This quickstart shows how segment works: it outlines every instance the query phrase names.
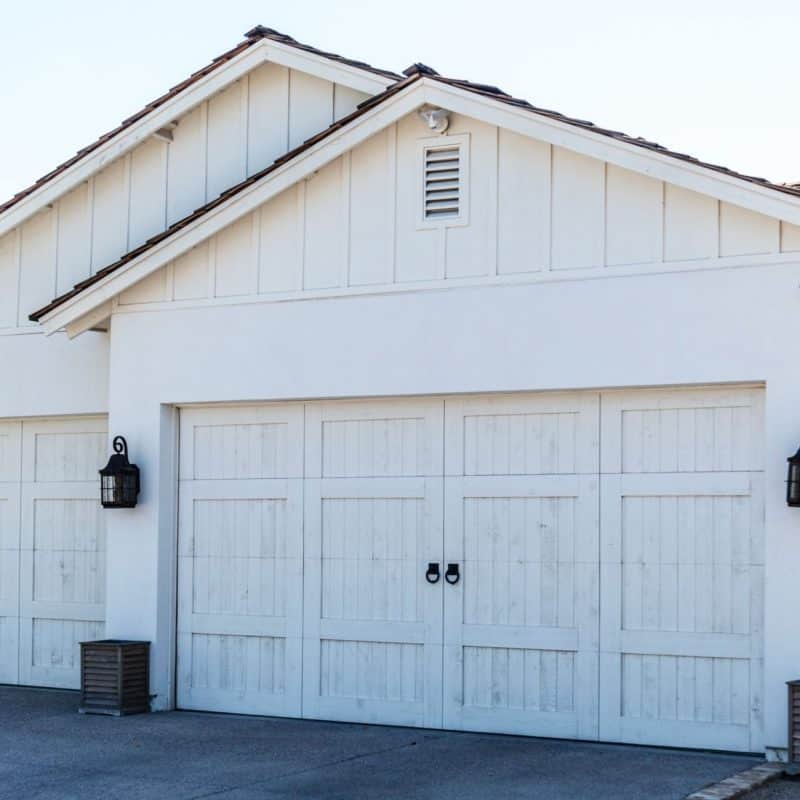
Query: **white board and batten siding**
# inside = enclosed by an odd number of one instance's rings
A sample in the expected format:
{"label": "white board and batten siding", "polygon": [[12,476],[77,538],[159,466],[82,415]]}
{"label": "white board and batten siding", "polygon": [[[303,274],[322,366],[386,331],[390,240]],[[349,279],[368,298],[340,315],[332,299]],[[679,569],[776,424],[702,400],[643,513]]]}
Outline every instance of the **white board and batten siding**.
{"label": "white board and batten siding", "polygon": [[99,500],[98,466],[107,455],[107,431],[105,417],[0,422],[0,682],[76,689],[79,685],[79,641],[103,637],[105,612],[105,524]]}
{"label": "white board and batten siding", "polygon": [[350,112],[368,96],[344,86],[272,63],[267,62],[184,115],[170,131],[172,141],[151,137],[0,239],[0,330],[31,326],[27,315],[91,275],[248,176],[269,165],[273,160]]}
{"label": "white board and batten siding", "polygon": [[601,161],[455,114],[447,134],[436,141],[461,143],[466,184],[460,194],[469,207],[468,221],[454,226],[420,227],[420,144],[430,133],[413,114],[393,124],[273,199],[247,218],[161,270],[168,276],[151,277],[120,295],[121,307],[152,303],[228,301],[232,297],[268,298],[330,292],[365,291],[460,281],[540,279],[549,275],[576,278],[622,270],[706,267],[732,257],[772,256],[800,250],[800,234],[794,226]]}
{"label": "white board and batten siding", "polygon": [[[751,750],[761,749],[763,538],[761,443],[763,389],[551,393],[498,396],[326,402],[186,409],[181,412],[178,703],[183,707],[548,736]],[[424,577],[430,561],[440,564],[441,579],[432,585]],[[460,578],[454,585],[443,580],[449,563],[459,564]]]}

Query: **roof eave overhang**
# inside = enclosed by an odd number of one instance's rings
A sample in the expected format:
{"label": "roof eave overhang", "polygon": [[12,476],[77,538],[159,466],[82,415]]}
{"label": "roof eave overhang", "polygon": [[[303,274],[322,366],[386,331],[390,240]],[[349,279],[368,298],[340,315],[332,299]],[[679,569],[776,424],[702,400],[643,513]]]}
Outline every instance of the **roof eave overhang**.
{"label": "roof eave overhang", "polygon": [[197,81],[108,141],[90,152],[52,179],[0,214],[0,236],[17,227],[27,219],[119,158],[195,107],[254,69],[268,61],[338,83],[368,94],[377,94],[393,83],[395,79],[347,64],[331,60],[321,55],[268,39],[261,39]]}
{"label": "roof eave overhang", "polygon": [[264,177],[134,259],[41,316],[38,320],[48,335],[64,328],[72,337],[97,324],[97,308],[106,307],[115,296],[280,193],[407,114],[426,104],[434,105],[605,161],[764,214],[800,225],[800,199],[754,183],[603,135],[446,84],[426,76],[415,81],[300,153]]}

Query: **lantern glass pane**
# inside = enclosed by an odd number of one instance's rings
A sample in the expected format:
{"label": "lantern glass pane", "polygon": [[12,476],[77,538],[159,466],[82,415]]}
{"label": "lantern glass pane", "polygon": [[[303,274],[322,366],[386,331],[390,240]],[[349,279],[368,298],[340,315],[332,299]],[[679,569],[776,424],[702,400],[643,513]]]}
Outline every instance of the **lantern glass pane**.
{"label": "lantern glass pane", "polygon": [[787,494],[787,504],[794,506],[800,506],[800,464],[790,462],[788,471]]}

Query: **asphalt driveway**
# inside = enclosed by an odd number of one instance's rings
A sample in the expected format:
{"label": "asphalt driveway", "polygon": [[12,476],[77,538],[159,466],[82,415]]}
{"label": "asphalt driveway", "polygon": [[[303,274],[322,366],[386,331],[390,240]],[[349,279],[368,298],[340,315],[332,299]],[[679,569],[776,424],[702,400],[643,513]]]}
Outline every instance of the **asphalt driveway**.
{"label": "asphalt driveway", "polygon": [[172,800],[213,797],[228,800],[253,798],[429,798],[437,800],[501,800],[519,798],[542,800],[674,799],[756,764],[758,759],[731,755],[374,726],[179,712],[116,718],[78,715],[76,693],[0,686],[0,799],[97,798],[168,798]]}

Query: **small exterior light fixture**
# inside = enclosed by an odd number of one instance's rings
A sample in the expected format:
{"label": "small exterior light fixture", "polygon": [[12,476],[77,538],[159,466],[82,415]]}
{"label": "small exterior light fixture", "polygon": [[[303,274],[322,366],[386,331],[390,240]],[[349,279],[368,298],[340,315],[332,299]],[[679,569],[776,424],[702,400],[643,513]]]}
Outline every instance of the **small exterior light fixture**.
{"label": "small exterior light fixture", "polygon": [[795,507],[800,506],[800,448],[797,453],[787,459],[788,463],[787,488],[787,505]]}
{"label": "small exterior light fixture", "polygon": [[127,443],[124,437],[116,436],[113,441],[114,454],[110,458],[106,467],[99,471],[101,478],[101,503],[104,508],[135,508],[140,488],[140,478],[138,466],[129,463]]}

